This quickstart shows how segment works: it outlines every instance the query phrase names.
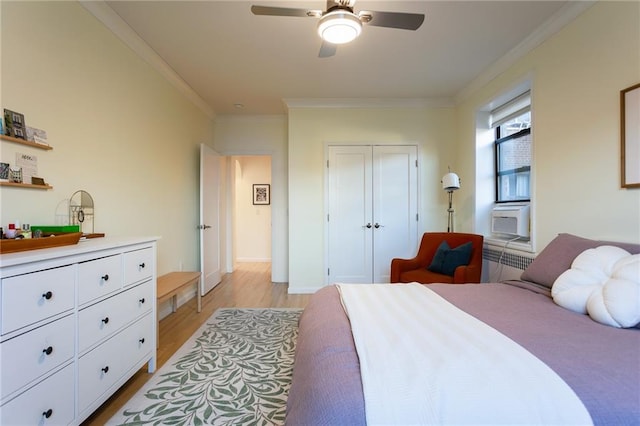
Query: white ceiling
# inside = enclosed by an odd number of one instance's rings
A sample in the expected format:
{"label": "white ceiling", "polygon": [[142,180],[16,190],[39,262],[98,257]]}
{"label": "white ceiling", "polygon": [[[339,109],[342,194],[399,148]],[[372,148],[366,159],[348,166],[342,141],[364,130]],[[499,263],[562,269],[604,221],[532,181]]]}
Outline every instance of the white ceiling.
{"label": "white ceiling", "polygon": [[114,18],[123,21],[164,61],[165,72],[173,73],[188,92],[191,88],[215,114],[283,114],[287,110],[283,100],[327,100],[344,99],[438,101],[453,100],[482,75],[499,72],[494,65],[517,51],[530,48],[543,40],[535,36],[565,23],[559,17],[577,2],[557,1],[357,1],[353,10],[370,10],[424,13],[426,17],[422,27],[414,31],[365,26],[360,37],[348,45],[339,46],[335,57],[318,58],[320,40],[316,32],[317,18],[254,16],[250,10],[251,4],[324,10],[326,4],[321,0],[303,1],[237,0],[233,1],[107,1],[107,8]]}

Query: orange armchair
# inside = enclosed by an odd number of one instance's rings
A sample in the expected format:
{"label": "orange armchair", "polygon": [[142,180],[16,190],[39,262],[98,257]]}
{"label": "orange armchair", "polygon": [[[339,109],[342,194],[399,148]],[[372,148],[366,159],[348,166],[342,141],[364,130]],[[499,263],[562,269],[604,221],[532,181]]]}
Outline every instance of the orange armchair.
{"label": "orange armchair", "polygon": [[[405,283],[409,282],[430,283],[449,283],[453,284],[466,283],[479,283],[481,278],[482,262],[483,236],[475,234],[444,232],[424,233],[416,257],[409,259],[402,259],[396,258],[391,261],[390,283]],[[467,242],[471,242],[472,247],[469,264],[456,267],[453,276],[430,271],[427,269],[431,264],[438,248],[445,240],[451,249],[458,247]]]}

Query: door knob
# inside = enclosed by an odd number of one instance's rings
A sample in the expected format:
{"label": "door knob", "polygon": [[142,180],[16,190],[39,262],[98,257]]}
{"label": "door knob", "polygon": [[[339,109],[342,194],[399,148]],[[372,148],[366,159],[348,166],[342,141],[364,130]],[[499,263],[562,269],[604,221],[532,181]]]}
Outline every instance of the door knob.
{"label": "door knob", "polygon": [[376,229],[381,227],[385,227],[384,226],[379,224],[379,223],[376,222],[374,225],[374,226]]}
{"label": "door knob", "polygon": [[198,228],[199,229],[205,230],[210,228],[213,226],[208,225],[204,224],[206,225],[199,225]]}
{"label": "door knob", "polygon": [[367,223],[367,224],[362,227],[370,228],[369,229],[373,226],[372,225],[371,223]]}

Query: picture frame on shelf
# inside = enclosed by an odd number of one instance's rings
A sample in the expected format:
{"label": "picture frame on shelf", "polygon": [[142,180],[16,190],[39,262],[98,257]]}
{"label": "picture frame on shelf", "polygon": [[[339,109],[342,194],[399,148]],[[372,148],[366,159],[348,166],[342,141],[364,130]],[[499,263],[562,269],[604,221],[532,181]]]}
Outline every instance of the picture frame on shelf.
{"label": "picture frame on shelf", "polygon": [[19,139],[27,140],[26,135],[26,128],[24,116],[23,114],[4,108],[4,115],[5,135]]}
{"label": "picture frame on shelf", "polygon": [[270,184],[253,184],[253,205],[270,205]]}
{"label": "picture frame on shelf", "polygon": [[10,164],[8,163],[0,162],[0,181],[8,181],[9,179]]}
{"label": "picture frame on shelf", "polygon": [[41,129],[35,128],[26,125],[26,134],[27,140],[36,143],[43,145],[48,145],[47,132]]}
{"label": "picture frame on shelf", "polygon": [[640,83],[639,83],[620,91],[621,142],[621,188],[640,188]]}
{"label": "picture frame on shelf", "polygon": [[9,178],[10,182],[17,183],[23,183],[23,179],[22,168],[14,169],[9,168]]}

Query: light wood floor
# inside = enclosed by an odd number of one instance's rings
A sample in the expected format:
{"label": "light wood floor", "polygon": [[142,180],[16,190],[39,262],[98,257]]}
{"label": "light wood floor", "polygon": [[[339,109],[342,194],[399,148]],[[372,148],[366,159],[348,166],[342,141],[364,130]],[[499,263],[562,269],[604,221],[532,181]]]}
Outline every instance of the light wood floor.
{"label": "light wood floor", "polygon": [[[241,263],[233,273],[225,275],[220,283],[202,299],[202,309],[201,313],[196,313],[196,299],[194,298],[178,308],[177,312],[169,315],[161,321],[159,330],[160,346],[157,351],[157,368],[159,369],[201,325],[219,308],[225,307],[254,308],[304,308],[309,300],[310,295],[287,295],[288,284],[274,284],[270,281],[271,275],[270,263]],[[89,418],[82,425],[103,425],[153,376],[146,372],[146,367],[139,371]]]}

